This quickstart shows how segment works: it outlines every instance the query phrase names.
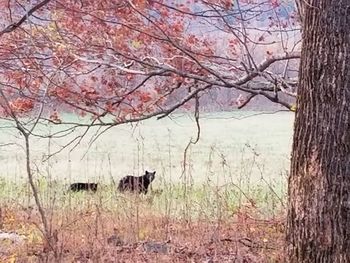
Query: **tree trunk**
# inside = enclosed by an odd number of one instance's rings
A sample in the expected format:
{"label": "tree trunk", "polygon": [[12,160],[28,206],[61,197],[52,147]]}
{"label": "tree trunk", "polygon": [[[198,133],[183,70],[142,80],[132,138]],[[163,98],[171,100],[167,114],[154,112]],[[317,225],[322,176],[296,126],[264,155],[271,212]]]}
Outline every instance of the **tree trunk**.
{"label": "tree trunk", "polygon": [[289,199],[287,225],[287,250],[289,262],[331,262],[350,262],[350,0],[311,0],[299,2],[303,5],[303,43],[298,94],[291,167],[291,173],[289,179]]}

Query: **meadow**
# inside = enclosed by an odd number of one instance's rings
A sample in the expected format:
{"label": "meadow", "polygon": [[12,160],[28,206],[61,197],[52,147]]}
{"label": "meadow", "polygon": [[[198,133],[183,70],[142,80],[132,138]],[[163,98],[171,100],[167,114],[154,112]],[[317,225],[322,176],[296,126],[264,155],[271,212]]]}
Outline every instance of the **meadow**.
{"label": "meadow", "polygon": [[[286,186],[292,140],[293,114],[284,112],[274,114],[257,112],[225,112],[221,113],[202,113],[200,121],[201,132],[199,142],[189,147],[184,161],[184,151],[189,141],[197,136],[196,125],[191,115],[179,114],[160,120],[151,119],[138,123],[117,126],[101,134],[95,142],[91,139],[100,130],[90,129],[76,147],[61,148],[65,143],[84,131],[82,130],[58,139],[33,138],[31,142],[34,173],[41,199],[51,226],[57,237],[57,245],[54,256],[46,252],[44,238],[39,230],[40,222],[30,190],[26,180],[22,140],[13,129],[5,129],[0,139],[0,143],[12,143],[0,152],[1,173],[0,178],[0,200],[1,204],[0,223],[3,230],[17,232],[25,237],[24,245],[10,245],[5,249],[0,249],[0,259],[7,260],[15,258],[21,262],[48,260],[53,257],[63,262],[142,262],[155,259],[159,262],[203,262],[210,259],[219,262],[231,262],[233,258],[250,262],[277,262],[281,256],[281,244],[283,237],[283,221],[286,198]],[[156,171],[156,177],[150,195],[138,196],[121,194],[116,191],[116,185],[121,177],[128,175],[142,175],[145,170]],[[67,190],[70,183],[78,181],[99,182],[99,188],[96,194],[86,193],[72,193]],[[42,134],[53,133],[63,127],[43,126],[38,127]],[[49,160],[45,156],[55,153]]]}

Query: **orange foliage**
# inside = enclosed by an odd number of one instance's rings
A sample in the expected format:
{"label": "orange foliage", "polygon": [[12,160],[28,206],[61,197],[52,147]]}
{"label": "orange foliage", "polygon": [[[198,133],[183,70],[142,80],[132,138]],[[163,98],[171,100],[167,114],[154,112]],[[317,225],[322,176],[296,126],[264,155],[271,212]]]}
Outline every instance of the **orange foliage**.
{"label": "orange foliage", "polygon": [[[212,79],[218,87],[228,85],[220,75],[238,74],[231,79],[239,79],[243,71],[241,66],[242,45],[241,16],[245,16],[248,25],[257,15],[254,8],[269,10],[281,7],[282,1],[273,0],[262,3],[254,0],[241,1],[241,13],[237,12],[235,2],[231,0],[209,1],[194,0],[169,2],[170,1],[134,0],[130,1],[118,0],[82,1],[65,0],[58,2],[51,2],[35,11],[36,17],[31,17],[31,23],[23,22],[19,28],[0,36],[0,83],[6,86],[5,95],[9,98],[17,97],[11,103],[11,109],[17,112],[29,112],[36,109],[34,103],[46,101],[48,107],[54,106],[58,112],[64,110],[109,113],[117,113],[121,119],[131,114],[138,115],[154,110],[152,104],[165,109],[175,89],[180,97],[187,96],[189,88],[195,83],[199,86],[207,85],[206,79]],[[30,4],[23,0],[15,1],[0,1],[0,10],[11,10],[11,16],[6,11],[2,23],[8,26],[25,16],[25,10],[41,1],[34,1]],[[267,19],[262,10],[261,14],[271,27],[286,28],[293,23],[271,15]],[[270,34],[259,33],[258,42],[265,42]],[[250,36],[244,39],[247,46],[251,43],[256,44]],[[294,13],[288,17],[294,21]],[[120,100],[124,103],[113,103]],[[273,54],[271,50],[267,55]],[[193,102],[189,101],[187,106]]]}
{"label": "orange foliage", "polygon": [[17,98],[9,102],[10,107],[13,112],[22,113],[28,112],[32,110],[34,106],[34,103],[32,99],[24,98]]}

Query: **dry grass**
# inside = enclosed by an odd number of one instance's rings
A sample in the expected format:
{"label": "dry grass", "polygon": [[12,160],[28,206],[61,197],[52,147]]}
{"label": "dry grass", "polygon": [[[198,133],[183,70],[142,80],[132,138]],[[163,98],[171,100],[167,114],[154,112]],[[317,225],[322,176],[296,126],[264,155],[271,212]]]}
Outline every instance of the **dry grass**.
{"label": "dry grass", "polygon": [[259,210],[251,205],[243,205],[228,217],[209,220],[190,218],[176,218],[148,210],[148,200],[126,196],[136,203],[134,207],[130,206],[124,211],[108,208],[102,208],[96,203],[88,208],[83,208],[56,210],[49,214],[53,235],[54,247],[49,247],[42,234],[39,230],[40,220],[37,212],[34,208],[6,207],[1,208],[1,229],[5,232],[13,231],[25,237],[24,242],[15,244],[6,240],[1,240],[0,253],[0,262],[7,262],[170,262],[281,262],[283,255],[283,218],[262,219]]}

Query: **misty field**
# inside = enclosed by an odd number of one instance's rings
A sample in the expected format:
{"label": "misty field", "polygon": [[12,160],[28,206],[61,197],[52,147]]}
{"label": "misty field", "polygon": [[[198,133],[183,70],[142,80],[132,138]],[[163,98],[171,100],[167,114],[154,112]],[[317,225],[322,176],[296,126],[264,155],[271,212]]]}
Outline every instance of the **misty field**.
{"label": "misty field", "polygon": [[[153,119],[134,124],[126,124],[114,127],[103,133],[92,143],[92,136],[101,131],[96,128],[91,128],[79,144],[72,150],[76,141],[46,161],[46,155],[56,153],[69,141],[86,130],[81,129],[60,139],[43,139],[33,138],[31,142],[32,158],[36,166],[41,172],[40,176],[66,181],[85,180],[107,182],[112,179],[117,180],[126,174],[139,175],[146,169],[151,170],[156,170],[160,180],[179,182],[183,169],[184,151],[188,142],[196,137],[196,125],[191,115],[183,114],[176,114],[168,118],[157,120]],[[289,166],[293,120],[293,114],[284,112],[272,114],[263,114],[255,112],[219,113],[202,114],[200,122],[201,130],[200,140],[196,145],[192,145],[187,154],[187,173],[196,182],[203,182],[209,178],[224,183],[227,177],[237,178],[250,175],[254,181],[258,180],[262,174],[267,179],[280,180],[282,175]],[[24,158],[23,141],[13,129],[3,128],[0,139],[0,144],[15,144],[11,146],[1,148],[0,156],[1,170],[1,177],[16,181],[24,177]],[[60,126],[45,126],[41,125],[39,134],[52,134],[56,131],[65,130]]]}
{"label": "misty field", "polygon": [[[287,175],[291,148],[293,117],[291,113],[228,112],[202,114],[200,121],[201,134],[199,142],[188,149],[184,163],[184,151],[189,141],[197,135],[196,125],[191,115],[179,114],[160,120],[151,119],[140,123],[117,126],[103,133],[94,141],[95,136],[102,130],[91,129],[76,146],[77,140],[65,148],[61,147],[85,130],[78,130],[60,139],[47,139],[33,138],[31,144],[34,173],[39,193],[52,228],[57,231],[60,255],[64,263],[94,257],[97,261],[111,257],[123,257],[122,262],[128,262],[128,255],[133,252],[136,258],[143,253],[152,254],[151,258],[166,262],[170,258],[177,262],[183,262],[192,259],[203,259],[203,254],[179,254],[179,248],[189,243],[186,249],[190,251],[201,248],[204,252],[216,239],[215,250],[221,260],[229,259],[233,257],[247,259],[256,257],[257,262],[264,258],[276,259],[281,255],[279,246],[283,236],[280,219],[284,212]],[[1,168],[0,197],[2,205],[0,223],[5,230],[19,232],[28,238],[25,248],[9,248],[2,258],[7,259],[15,253],[26,262],[28,258],[23,251],[31,256],[41,250],[45,243],[38,228],[40,222],[25,174],[25,160],[21,139],[12,128],[5,128],[0,143],[12,145],[2,148],[0,155]],[[145,170],[156,171],[156,177],[149,196],[124,195],[116,192],[116,185],[121,177],[128,175],[142,175]],[[86,193],[72,193],[66,190],[71,182],[99,182],[99,188],[96,194]],[[53,126],[49,127],[42,125],[39,134],[52,134],[64,128]],[[111,237],[122,240],[119,244],[110,245]],[[238,252],[228,252],[232,246],[231,242],[235,242]],[[272,247],[277,250],[270,254]],[[55,153],[50,159],[46,156]]]}

